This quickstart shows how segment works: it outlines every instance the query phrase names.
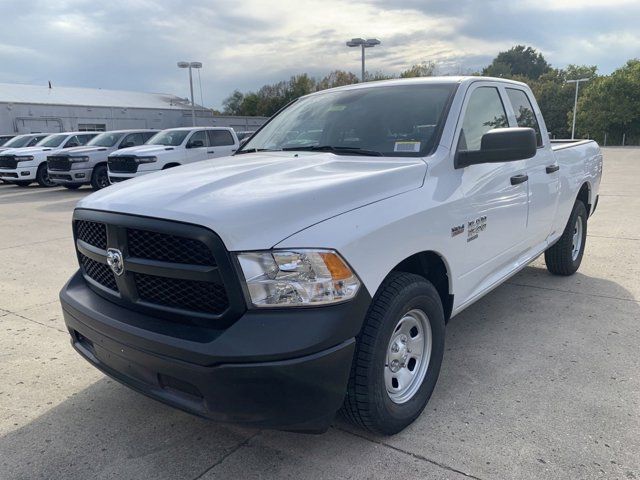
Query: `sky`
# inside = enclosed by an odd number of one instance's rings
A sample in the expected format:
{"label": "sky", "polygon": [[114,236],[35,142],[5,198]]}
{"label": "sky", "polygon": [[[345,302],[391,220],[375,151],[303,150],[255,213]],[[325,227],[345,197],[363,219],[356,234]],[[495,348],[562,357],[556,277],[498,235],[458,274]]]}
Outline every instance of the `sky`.
{"label": "sky", "polygon": [[[435,61],[441,74],[469,73],[489,64],[498,52],[519,44],[534,46],[555,68],[573,64],[598,65],[599,73],[608,74],[631,58],[640,57],[639,0],[483,0],[276,0],[182,0],[56,0],[0,0],[0,82],[54,85],[170,93],[186,98],[189,93],[187,72],[176,67],[178,61],[199,61],[204,64],[200,72],[204,105],[215,108],[235,89],[245,92],[304,72],[319,78],[336,68],[360,73],[360,50],[344,46],[351,37],[378,38],[382,45],[367,50],[367,70],[397,74],[415,63]],[[201,99],[196,74],[196,103]]]}

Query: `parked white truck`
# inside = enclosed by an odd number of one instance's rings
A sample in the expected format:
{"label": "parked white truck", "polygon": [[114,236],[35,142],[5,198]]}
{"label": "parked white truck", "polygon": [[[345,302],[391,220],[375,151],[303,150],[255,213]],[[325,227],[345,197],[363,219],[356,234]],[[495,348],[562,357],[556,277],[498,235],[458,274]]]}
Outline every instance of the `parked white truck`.
{"label": "parked white truck", "polygon": [[76,189],[85,184],[90,184],[94,190],[98,190],[109,185],[107,163],[107,159],[110,154],[118,150],[142,145],[159,132],[156,130],[146,130],[120,130],[101,133],[89,141],[85,146],[70,148],[47,157],[47,165],[49,176],[52,182],[70,189]]}
{"label": "parked white truck", "polygon": [[62,150],[83,145],[96,136],[99,132],[67,132],[63,133],[50,134],[32,147],[20,148],[6,150],[0,153],[0,179],[22,187],[26,187],[35,181],[42,187],[51,187],[56,186],[49,177],[47,167],[47,156]]}
{"label": "parked white truck", "polygon": [[113,183],[185,164],[201,161],[210,158],[222,157],[231,155],[238,149],[239,145],[238,139],[233,129],[225,127],[184,127],[164,130],[152,138],[143,146],[128,148],[118,151],[109,156],[108,160],[109,180]]}
{"label": "parked white truck", "polygon": [[419,416],[434,390],[443,359],[446,322],[544,253],[549,272],[567,276],[579,269],[585,246],[588,218],[596,208],[603,158],[595,141],[552,143],[531,90],[523,83],[483,77],[449,77],[366,83],[324,91],[300,98],[268,121],[234,157],[201,162],[121,184],[83,199],[74,213],[73,226],[80,269],[60,292],[63,312],[74,348],[93,365],[130,387],[175,407],[217,420],[299,431],[324,431],[339,408],[355,424],[380,434],[396,434]]}
{"label": "parked white truck", "polygon": [[39,133],[37,134],[24,134],[15,136],[10,139],[0,147],[0,152],[2,152],[10,149],[23,148],[34,146],[40,141],[51,134],[47,133]]}

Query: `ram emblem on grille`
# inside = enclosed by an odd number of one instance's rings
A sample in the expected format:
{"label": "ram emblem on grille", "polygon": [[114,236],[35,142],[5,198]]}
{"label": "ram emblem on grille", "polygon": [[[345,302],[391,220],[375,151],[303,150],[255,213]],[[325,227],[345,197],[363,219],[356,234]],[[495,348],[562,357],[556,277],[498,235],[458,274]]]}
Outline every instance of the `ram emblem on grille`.
{"label": "ram emblem on grille", "polygon": [[120,276],[124,273],[124,261],[122,253],[118,249],[112,248],[107,249],[107,263],[115,275]]}

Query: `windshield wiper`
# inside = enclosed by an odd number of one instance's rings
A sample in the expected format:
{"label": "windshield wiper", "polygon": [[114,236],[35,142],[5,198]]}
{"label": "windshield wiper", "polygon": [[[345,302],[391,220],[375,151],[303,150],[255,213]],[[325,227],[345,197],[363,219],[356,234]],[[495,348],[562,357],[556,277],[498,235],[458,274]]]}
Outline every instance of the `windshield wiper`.
{"label": "windshield wiper", "polygon": [[325,145],[320,146],[310,146],[288,147],[281,149],[284,151],[326,151],[338,154],[348,154],[368,156],[380,156],[384,155],[380,152],[370,150],[362,149],[358,147],[337,146]]}
{"label": "windshield wiper", "polygon": [[250,148],[252,149],[240,150],[235,153],[236,155],[240,154],[251,153],[262,152],[269,151],[267,152],[277,151],[281,151],[279,150],[263,148]]}

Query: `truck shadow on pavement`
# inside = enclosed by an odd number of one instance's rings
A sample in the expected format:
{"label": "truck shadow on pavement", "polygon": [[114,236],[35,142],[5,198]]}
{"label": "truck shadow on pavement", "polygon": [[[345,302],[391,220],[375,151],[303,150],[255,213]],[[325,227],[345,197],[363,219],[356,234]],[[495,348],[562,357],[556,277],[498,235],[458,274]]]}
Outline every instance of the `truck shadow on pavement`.
{"label": "truck shadow on pavement", "polygon": [[[299,472],[295,477],[369,477],[374,473],[358,461],[369,456],[397,455],[415,472],[423,458],[426,466],[446,465],[481,478],[520,478],[537,471],[548,478],[582,478],[604,475],[608,478],[640,473],[632,450],[639,437],[631,415],[638,414],[632,400],[638,389],[637,371],[640,366],[635,345],[640,341],[640,306],[631,293],[615,282],[578,273],[569,280],[550,276],[541,267],[529,267],[455,318],[448,325],[446,352],[439,382],[427,408],[413,425],[394,437],[375,437],[337,420],[333,429],[321,437],[252,430],[209,422],[178,411],[133,392],[106,377],[75,394],[36,419],[0,438],[0,478],[198,478],[202,473],[213,474],[222,467],[240,469],[226,478],[277,477]],[[378,462],[379,476],[392,474],[397,465]],[[568,293],[568,290],[603,292],[599,297],[585,293]]]}

